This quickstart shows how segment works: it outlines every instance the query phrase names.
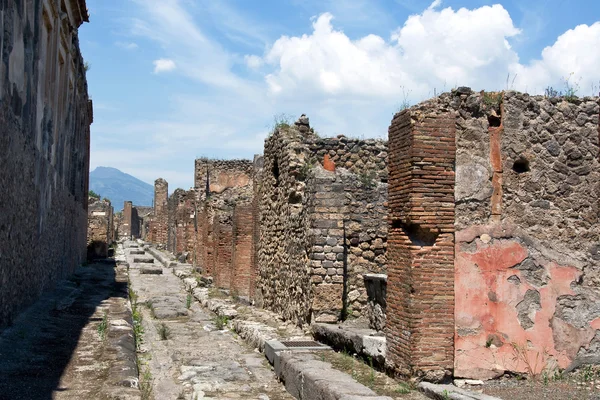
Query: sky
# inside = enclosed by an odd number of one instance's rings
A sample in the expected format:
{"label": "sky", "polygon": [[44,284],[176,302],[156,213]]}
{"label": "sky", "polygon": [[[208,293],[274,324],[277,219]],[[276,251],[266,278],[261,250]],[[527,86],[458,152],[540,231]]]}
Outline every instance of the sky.
{"label": "sky", "polygon": [[550,86],[560,91],[568,85],[580,96],[598,95],[600,88],[600,0],[510,0],[498,2],[478,0],[87,0],[91,21],[79,29],[80,48],[90,67],[87,75],[89,92],[94,104],[94,122],[91,128],[91,170],[100,165],[117,168],[151,184],[160,177],[169,181],[169,193],[178,187],[189,189],[193,184],[194,159],[201,157],[226,159],[247,158],[262,152],[265,138],[279,116],[295,121],[303,112],[309,116],[311,125],[322,137],[343,135],[361,138],[386,138],[391,117],[403,104],[414,104],[458,86],[468,86],[477,91],[514,89],[540,95]]}

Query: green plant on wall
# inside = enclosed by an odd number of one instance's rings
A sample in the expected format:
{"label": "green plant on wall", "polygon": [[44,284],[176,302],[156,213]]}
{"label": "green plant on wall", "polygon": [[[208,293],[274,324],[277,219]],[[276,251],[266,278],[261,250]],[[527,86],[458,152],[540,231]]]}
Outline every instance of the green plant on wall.
{"label": "green plant on wall", "polygon": [[369,170],[362,170],[358,175],[359,180],[362,185],[363,186],[367,188],[372,188],[376,186],[376,181],[377,175],[375,171]]}

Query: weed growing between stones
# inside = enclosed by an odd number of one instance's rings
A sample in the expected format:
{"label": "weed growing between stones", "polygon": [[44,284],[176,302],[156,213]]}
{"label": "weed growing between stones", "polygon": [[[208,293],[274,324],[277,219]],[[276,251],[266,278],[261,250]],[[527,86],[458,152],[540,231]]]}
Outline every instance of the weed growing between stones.
{"label": "weed growing between stones", "polygon": [[106,330],[108,326],[108,314],[105,310],[104,315],[102,320],[100,323],[97,328],[99,336],[101,340],[104,340],[106,336]]}
{"label": "weed growing between stones", "polygon": [[170,338],[171,334],[170,328],[164,323],[162,323],[157,327],[157,331],[159,335],[160,340],[167,340]]}
{"label": "weed growing between stones", "polygon": [[155,311],[155,310],[152,303],[149,301],[148,301],[144,303],[149,310],[152,318],[156,318]]}
{"label": "weed growing between stones", "polygon": [[152,390],[153,378],[149,368],[147,366],[145,370],[140,379],[139,384],[141,395],[142,400],[150,400],[152,397]]}
{"label": "weed growing between stones", "polygon": [[136,345],[136,349],[139,350],[141,345],[144,331],[142,324],[142,315],[139,309],[137,301],[138,297],[137,293],[131,288],[131,285],[129,281],[129,290],[128,288],[130,303],[131,303],[132,311],[133,326],[134,338]]}
{"label": "weed growing between stones", "polygon": [[191,308],[192,300],[193,299],[192,295],[188,293],[186,299],[186,308],[189,309]]}
{"label": "weed growing between stones", "polygon": [[400,382],[395,390],[396,393],[401,394],[409,394],[411,390],[410,386],[407,384],[403,382]]}
{"label": "weed growing between stones", "polygon": [[374,368],[372,359],[368,359],[365,363],[360,359],[353,356],[346,351],[338,353],[336,352],[324,352],[320,354],[321,360],[331,364],[332,368],[336,369],[352,376],[353,379],[365,386],[370,388],[380,396],[387,396],[398,399],[410,394],[415,388],[411,382],[393,378],[379,371]]}
{"label": "weed growing between stones", "polygon": [[214,320],[214,324],[217,330],[223,330],[227,325],[229,321],[229,317],[221,315],[222,316],[216,316]]}

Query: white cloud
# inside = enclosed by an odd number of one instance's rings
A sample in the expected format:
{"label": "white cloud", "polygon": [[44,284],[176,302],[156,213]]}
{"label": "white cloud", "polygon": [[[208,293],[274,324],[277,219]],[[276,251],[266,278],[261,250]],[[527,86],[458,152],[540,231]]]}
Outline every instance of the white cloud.
{"label": "white cloud", "polygon": [[177,67],[174,61],[170,59],[158,59],[154,61],[153,60],[154,68],[154,73],[157,74],[163,72],[168,72],[173,70]]}
{"label": "white cloud", "polygon": [[369,35],[353,41],[343,32],[332,27],[332,14],[324,13],[313,22],[313,33],[299,37],[281,36],[266,54],[265,60],[276,68],[266,79],[272,93],[294,92],[300,87],[319,92],[323,95],[351,95],[385,97],[401,95],[403,88],[408,88],[416,97],[423,97],[434,88],[442,91],[445,82],[447,90],[455,84],[488,87],[500,84],[505,77],[509,65],[517,60],[517,56],[506,40],[519,34],[507,11],[501,5],[487,6],[472,10],[462,8],[456,11],[450,8],[438,9],[441,2],[437,0],[422,13],[410,16],[403,26],[393,32],[388,42],[378,35]]}
{"label": "white cloud", "polygon": [[[542,52],[541,59],[535,60],[527,65],[515,64],[511,66],[511,72],[516,75],[515,84],[519,89],[539,92],[549,85],[558,90],[564,90],[564,80],[568,78],[570,84],[579,86],[578,95],[598,95],[600,76],[598,72],[598,65],[600,65],[600,21],[590,25],[580,25],[567,31],[558,37],[554,44],[545,48]],[[592,86],[596,87],[593,91]]]}
{"label": "white cloud", "polygon": [[252,69],[257,69],[261,67],[264,63],[262,58],[258,56],[254,55],[244,55],[244,60],[247,66]]}
{"label": "white cloud", "polygon": [[125,50],[134,50],[138,48],[139,46],[134,42],[119,42],[121,41],[117,42],[114,44]]}

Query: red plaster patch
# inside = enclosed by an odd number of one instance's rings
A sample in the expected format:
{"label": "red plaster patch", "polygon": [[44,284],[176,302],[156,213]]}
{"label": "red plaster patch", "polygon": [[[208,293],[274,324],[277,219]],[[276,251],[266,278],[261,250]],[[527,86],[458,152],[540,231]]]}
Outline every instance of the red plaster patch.
{"label": "red plaster patch", "polygon": [[[528,249],[514,240],[503,240],[484,245],[479,241],[476,253],[460,252],[461,243],[456,243],[455,276],[455,291],[456,295],[455,310],[456,325],[455,360],[455,376],[486,379],[496,376],[502,371],[527,372],[528,367],[523,357],[517,357],[515,346],[520,348],[537,374],[541,371],[550,357],[554,358],[562,369],[567,367],[575,355],[573,349],[590,342],[589,331],[575,329],[563,321],[552,323],[556,307],[556,300],[559,296],[573,294],[570,284],[579,278],[581,272],[574,267],[562,266],[552,262],[544,266],[550,277],[548,284],[539,288],[529,284],[519,270],[511,268],[528,258]],[[537,290],[540,294],[541,308],[529,314],[535,323],[526,331],[520,324],[516,307],[523,299],[527,290]],[[592,323],[600,326],[600,318]],[[553,326],[559,328],[555,333]],[[555,345],[555,338],[560,342]]]}

